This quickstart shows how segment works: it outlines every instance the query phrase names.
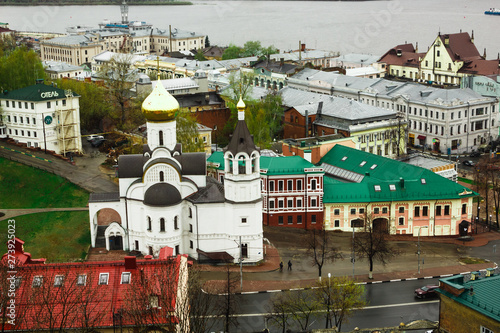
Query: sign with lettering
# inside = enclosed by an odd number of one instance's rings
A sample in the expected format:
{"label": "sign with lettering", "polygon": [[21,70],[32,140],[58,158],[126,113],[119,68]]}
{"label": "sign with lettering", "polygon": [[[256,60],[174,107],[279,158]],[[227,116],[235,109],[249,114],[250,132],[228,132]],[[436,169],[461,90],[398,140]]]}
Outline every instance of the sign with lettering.
{"label": "sign with lettering", "polygon": [[42,92],[41,94],[41,98],[47,98],[58,97],[59,95],[57,91],[51,91],[47,92]]}

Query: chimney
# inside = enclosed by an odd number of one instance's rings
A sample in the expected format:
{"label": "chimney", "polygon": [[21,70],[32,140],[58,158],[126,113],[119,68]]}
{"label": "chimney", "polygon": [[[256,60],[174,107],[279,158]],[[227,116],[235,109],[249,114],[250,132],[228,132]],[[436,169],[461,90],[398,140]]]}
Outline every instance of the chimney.
{"label": "chimney", "polygon": [[472,35],[470,41],[471,39],[471,43],[474,43],[474,32],[472,29]]}
{"label": "chimney", "polygon": [[448,34],[444,36],[444,43],[447,47],[449,44],[449,36]]}
{"label": "chimney", "polygon": [[280,66],[283,67],[284,65],[284,58],[280,58]]}
{"label": "chimney", "polygon": [[311,163],[311,150],[304,150],[304,159],[309,162]]}
{"label": "chimney", "polygon": [[416,42],[415,53],[418,53],[418,42]]}
{"label": "chimney", "polygon": [[134,256],[125,256],[125,269],[128,270],[136,269],[137,268],[136,257]]}
{"label": "chimney", "polygon": [[309,133],[308,134],[309,130],[308,132],[309,122],[308,112],[306,109],[305,114],[305,138],[307,138]]}
{"label": "chimney", "polygon": [[321,101],[318,103],[317,116],[316,118],[319,120],[322,118],[322,113],[323,101]]}
{"label": "chimney", "polygon": [[486,48],[484,48],[484,51],[483,58],[486,59]]}
{"label": "chimney", "polygon": [[306,45],[307,44],[303,43],[301,45],[301,51],[304,52],[306,51]]}
{"label": "chimney", "polygon": [[471,272],[470,280],[476,280],[480,278],[480,272],[478,271],[473,271],[475,272]]}
{"label": "chimney", "polygon": [[401,176],[400,178],[400,185],[401,189],[404,189],[404,180]]}

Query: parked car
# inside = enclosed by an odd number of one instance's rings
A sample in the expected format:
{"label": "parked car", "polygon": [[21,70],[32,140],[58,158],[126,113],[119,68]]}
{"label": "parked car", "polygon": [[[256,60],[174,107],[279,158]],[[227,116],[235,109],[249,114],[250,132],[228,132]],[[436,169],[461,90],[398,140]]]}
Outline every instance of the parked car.
{"label": "parked car", "polygon": [[107,139],[105,139],[101,137],[102,138],[97,138],[93,139],[90,143],[91,143],[92,147],[98,147],[103,144],[106,140]]}
{"label": "parked car", "polygon": [[476,164],[472,161],[470,160],[466,160],[462,162],[463,165],[468,166],[473,166]]}
{"label": "parked car", "polygon": [[481,155],[481,153],[476,151],[471,153],[470,152],[470,157],[480,157]]}
{"label": "parked car", "polygon": [[436,285],[427,285],[425,286],[424,286],[415,290],[415,297],[420,298],[427,298],[436,297],[437,295],[436,289],[440,287]]}
{"label": "parked car", "polygon": [[87,141],[91,142],[92,141],[96,139],[104,139],[104,137],[100,135],[90,135],[87,137]]}

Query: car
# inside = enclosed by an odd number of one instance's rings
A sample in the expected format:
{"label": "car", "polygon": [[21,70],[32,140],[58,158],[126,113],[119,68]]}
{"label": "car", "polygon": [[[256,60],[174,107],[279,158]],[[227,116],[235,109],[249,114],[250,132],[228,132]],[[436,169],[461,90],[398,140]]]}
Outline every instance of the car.
{"label": "car", "polygon": [[94,134],[96,135],[90,135],[87,137],[87,141],[91,142],[92,140],[99,139],[104,139],[104,137],[100,135],[98,135]]}
{"label": "car", "polygon": [[476,164],[472,161],[470,160],[466,160],[462,162],[463,165],[468,166],[473,166]]}
{"label": "car", "polygon": [[471,155],[468,156],[473,157],[480,157],[481,155],[481,153],[476,151],[469,154]]}
{"label": "car", "polygon": [[94,139],[90,142],[93,148],[94,147],[98,147],[103,144],[106,140],[107,139],[101,138],[96,138]]}
{"label": "car", "polygon": [[425,298],[436,297],[437,295],[436,289],[440,287],[436,285],[427,285],[425,286],[424,286],[415,290],[415,297],[420,298]]}

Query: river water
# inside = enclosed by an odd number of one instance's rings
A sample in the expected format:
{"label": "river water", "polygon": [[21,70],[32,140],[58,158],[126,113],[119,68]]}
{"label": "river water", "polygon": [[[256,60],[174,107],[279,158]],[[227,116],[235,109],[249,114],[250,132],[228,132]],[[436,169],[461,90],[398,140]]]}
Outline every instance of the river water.
{"label": "river water", "polygon": [[[419,44],[419,51],[425,51],[440,31],[444,33],[454,33],[462,30],[470,33],[474,30],[475,42],[481,54],[486,47],[488,59],[496,58],[500,48],[499,36],[500,16],[484,15],[484,11],[492,7],[499,7],[498,0],[395,0],[391,1],[330,1],[194,1],[192,6],[129,6],[129,19],[145,21],[165,30],[169,24],[180,29],[195,31],[208,35],[212,44],[225,45],[232,43],[241,45],[248,40],[260,40],[264,46],[272,44],[282,50],[296,49],[300,40],[308,47],[341,52],[357,52],[381,55],[390,48],[406,41]],[[9,22],[12,29],[24,31],[65,32],[65,27],[79,25],[95,27],[105,19],[120,21],[120,6],[30,6],[26,7],[2,6],[0,10],[0,22]]]}

